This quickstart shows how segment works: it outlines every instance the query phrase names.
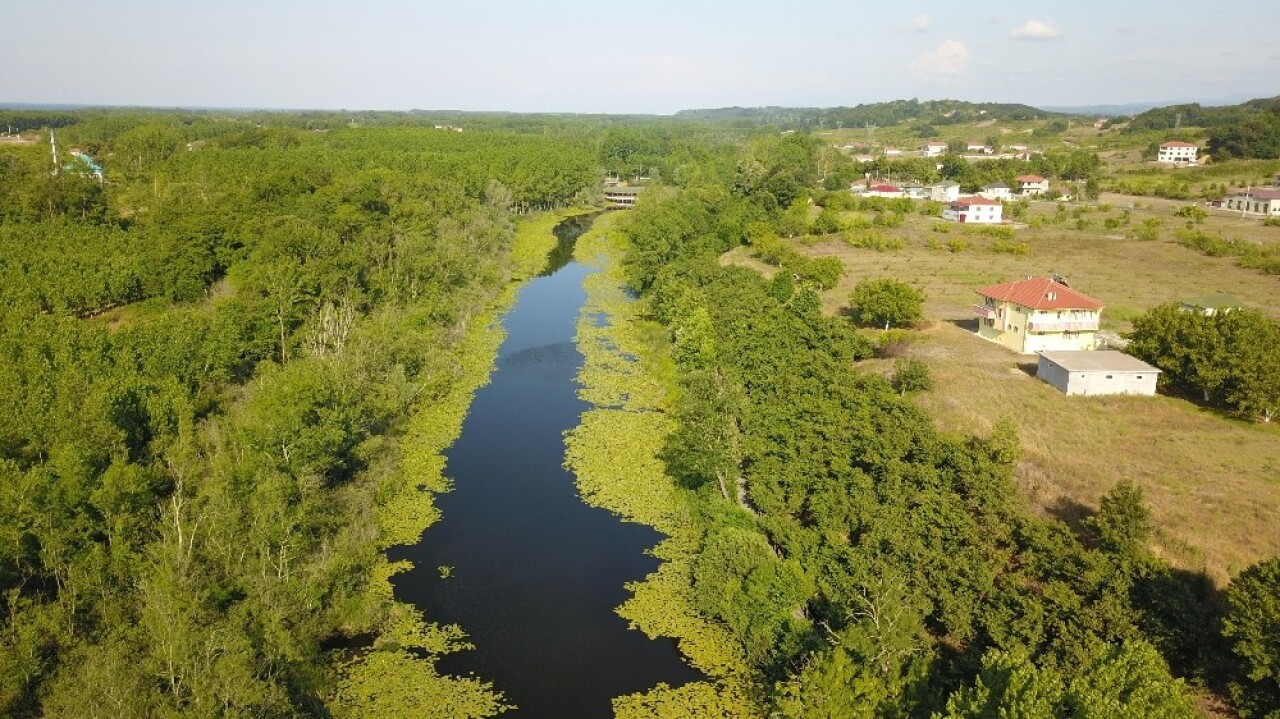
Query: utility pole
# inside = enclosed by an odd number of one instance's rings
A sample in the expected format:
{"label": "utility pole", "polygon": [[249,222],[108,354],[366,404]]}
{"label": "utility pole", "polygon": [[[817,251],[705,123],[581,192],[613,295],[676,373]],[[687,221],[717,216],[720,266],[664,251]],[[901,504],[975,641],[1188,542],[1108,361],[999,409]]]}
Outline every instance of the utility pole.
{"label": "utility pole", "polygon": [[874,133],[877,127],[874,123],[868,122],[864,125],[867,130],[868,144],[868,148],[874,144]]}
{"label": "utility pole", "polygon": [[1175,129],[1180,128],[1180,124],[1182,115],[1181,111],[1175,114]]}
{"label": "utility pole", "polygon": [[56,177],[59,169],[57,152],[56,139],[53,129],[50,129],[50,138],[53,167],[53,173]]}

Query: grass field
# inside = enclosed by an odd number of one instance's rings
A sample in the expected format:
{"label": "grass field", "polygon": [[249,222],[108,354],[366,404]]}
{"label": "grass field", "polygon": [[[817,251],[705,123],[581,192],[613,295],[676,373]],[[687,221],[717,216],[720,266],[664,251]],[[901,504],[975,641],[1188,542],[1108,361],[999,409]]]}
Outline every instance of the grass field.
{"label": "grass field", "polygon": [[[1128,331],[1131,319],[1154,305],[1221,291],[1237,295],[1244,305],[1280,317],[1280,278],[1240,267],[1233,258],[1212,258],[1171,241],[1172,231],[1186,222],[1172,213],[1186,203],[1149,198],[1105,197],[1113,209],[1082,213],[1087,229],[1075,230],[1077,219],[1038,228],[1022,227],[1015,232],[1015,242],[1027,244],[1027,255],[994,252],[995,239],[966,232],[961,226],[946,223],[949,233],[937,233],[942,221],[931,217],[907,216],[902,228],[855,231],[854,235],[870,233],[902,241],[902,249],[882,252],[850,246],[835,235],[796,248],[811,256],[838,256],[848,269],[840,285],[824,294],[824,307],[832,313],[846,305],[849,292],[859,280],[871,277],[895,277],[919,286],[926,294],[925,316],[938,320],[972,319],[971,306],[976,300],[974,290],[984,285],[1053,272],[1064,275],[1072,286],[1104,302],[1103,327],[1115,331]],[[1261,243],[1280,243],[1280,227],[1263,227],[1259,221],[1215,211],[1198,229]],[[1150,217],[1162,220],[1160,239],[1149,241],[1126,240],[1126,233]],[[1134,204],[1128,225],[1106,230],[1104,219],[1119,216],[1129,204]],[[1056,215],[1056,203],[1032,203],[1028,217]],[[740,262],[748,255],[745,248],[738,248],[725,259]],[[951,252],[946,245],[956,239],[969,245],[961,252]]]}
{"label": "grass field", "polygon": [[[930,364],[938,389],[919,398],[944,430],[984,436],[999,418],[1010,416],[1020,425],[1024,454],[1017,479],[1034,510],[1075,522],[1096,508],[1100,497],[1122,478],[1131,478],[1144,488],[1159,528],[1154,549],[1181,568],[1206,571],[1219,584],[1255,561],[1280,554],[1280,427],[1240,423],[1173,397],[1068,398],[1033,377],[1032,358],[1016,355],[972,335],[974,290],[980,286],[1052,271],[1065,275],[1072,286],[1105,302],[1103,329],[1128,331],[1131,319],[1155,304],[1223,290],[1237,295],[1245,305],[1280,317],[1280,278],[1239,267],[1232,258],[1211,258],[1168,240],[1169,230],[1185,222],[1171,214],[1182,203],[1110,196],[1112,211],[1083,213],[1088,229],[1075,230],[1075,221],[1016,231],[1016,241],[1029,247],[1025,256],[993,252],[993,238],[967,234],[955,225],[947,233],[936,233],[937,218],[909,216],[901,228],[868,230],[902,240],[902,249],[882,251],[853,247],[835,236],[796,246],[804,255],[840,257],[847,270],[838,287],[824,294],[824,307],[830,314],[845,310],[850,289],[861,279],[886,276],[910,281],[925,291],[927,326],[909,352]],[[1280,228],[1261,228],[1259,221],[1214,215],[1197,228],[1280,243]],[[1162,239],[1147,241],[1125,239],[1126,228],[1104,229],[1100,218],[1117,215],[1132,202],[1130,227],[1151,216],[1164,219]],[[775,270],[738,248],[721,259],[770,274]],[[1028,216],[1057,214],[1053,203],[1033,203]],[[958,253],[947,250],[947,242],[962,238],[970,247]],[[868,362],[870,369],[888,372],[889,360]]]}

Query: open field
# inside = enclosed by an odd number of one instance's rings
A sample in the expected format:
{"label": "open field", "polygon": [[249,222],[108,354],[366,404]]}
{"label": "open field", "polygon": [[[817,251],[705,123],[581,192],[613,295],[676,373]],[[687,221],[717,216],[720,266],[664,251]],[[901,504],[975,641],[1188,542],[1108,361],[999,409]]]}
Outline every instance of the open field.
{"label": "open field", "polygon": [[[1280,278],[1238,266],[1233,258],[1214,258],[1172,242],[1171,232],[1186,222],[1172,213],[1185,202],[1112,196],[1110,212],[1082,212],[1087,229],[1075,230],[1077,219],[1036,228],[1022,227],[1015,232],[1015,243],[1027,243],[1027,255],[993,252],[994,240],[932,217],[906,216],[902,228],[853,231],[854,235],[872,233],[901,241],[902,249],[881,251],[849,246],[836,234],[807,245],[796,242],[797,249],[810,256],[836,256],[844,262],[847,273],[836,288],[824,293],[824,307],[831,313],[846,305],[849,293],[859,280],[871,277],[893,277],[910,281],[926,293],[925,315],[931,320],[971,319],[978,286],[1057,271],[1078,289],[1105,302],[1103,328],[1114,331],[1129,331],[1131,319],[1158,304],[1221,291],[1234,293],[1244,305],[1280,317]],[[1280,228],[1262,226],[1259,220],[1215,212],[1197,229],[1258,242],[1280,243]],[[1146,242],[1126,239],[1125,233],[1150,217],[1162,220],[1161,239]],[[1119,217],[1123,207],[1132,202],[1140,206],[1130,211],[1129,225],[1111,229],[1102,227],[1106,217]],[[1032,203],[1027,217],[1055,216],[1057,203]],[[748,257],[747,248],[737,248],[725,260],[739,262]],[[969,245],[960,252],[951,252],[946,245],[956,239]],[[942,224],[950,230],[944,234],[934,231]]]}
{"label": "open field", "polygon": [[[1280,427],[1239,423],[1172,397],[1067,397],[1034,377],[1034,362],[976,337],[969,328],[941,321],[930,326],[909,353],[929,363],[938,389],[917,397],[943,430],[985,436],[1000,417],[1012,417],[1019,426],[1023,456],[1016,475],[1025,497],[1036,510],[1074,523],[1095,510],[1101,496],[1119,480],[1128,477],[1143,488],[1158,528],[1153,549],[1180,568],[1205,571],[1218,585],[1254,562],[1280,554]],[[887,373],[891,360],[876,360]]]}
{"label": "open field", "polygon": [[[1017,230],[1015,242],[1028,244],[1027,255],[993,252],[994,239],[968,233],[953,224],[946,233],[936,232],[937,218],[907,215],[902,228],[862,230],[901,240],[902,249],[881,251],[850,246],[835,235],[795,247],[808,256],[837,256],[846,266],[846,277],[822,299],[829,314],[844,310],[852,286],[865,277],[892,277],[912,282],[925,291],[927,328],[909,351],[932,366],[938,389],[919,398],[944,430],[983,435],[1002,417],[1012,417],[1021,428],[1024,456],[1017,475],[1025,496],[1037,511],[1076,521],[1097,507],[1098,500],[1121,477],[1143,485],[1159,528],[1154,549],[1182,568],[1205,571],[1219,584],[1257,560],[1280,554],[1280,427],[1240,423],[1173,397],[1068,398],[1033,377],[1032,358],[1016,355],[972,335],[972,306],[978,286],[1054,271],[1065,275],[1073,286],[1104,301],[1103,329],[1127,332],[1132,318],[1156,304],[1217,291],[1232,292],[1246,305],[1280,317],[1280,278],[1239,267],[1232,258],[1211,258],[1171,242],[1168,231],[1183,225],[1171,212],[1186,203],[1116,196],[1103,199],[1114,206],[1110,212],[1085,212],[1086,230],[1075,229],[1077,220]],[[1212,215],[1198,229],[1280,243],[1280,229],[1262,227],[1258,221]],[[1129,228],[1152,216],[1164,219],[1162,239],[1151,241],[1125,239],[1126,228],[1103,229],[1101,218],[1118,216],[1132,202]],[[775,270],[738,247],[721,259],[769,274]],[[1032,203],[1026,218],[1057,215],[1055,203]],[[970,245],[961,252],[948,251],[947,243],[958,238]],[[888,373],[891,361],[877,359],[868,366]]]}

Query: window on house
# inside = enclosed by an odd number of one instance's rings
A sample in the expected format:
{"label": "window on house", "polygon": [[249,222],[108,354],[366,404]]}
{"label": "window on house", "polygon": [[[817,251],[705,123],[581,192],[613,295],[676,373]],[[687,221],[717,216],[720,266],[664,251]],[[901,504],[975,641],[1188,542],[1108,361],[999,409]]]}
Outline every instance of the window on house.
{"label": "window on house", "polygon": [[1113,377],[1113,376],[1109,374],[1104,377],[1109,380],[1114,378]]}

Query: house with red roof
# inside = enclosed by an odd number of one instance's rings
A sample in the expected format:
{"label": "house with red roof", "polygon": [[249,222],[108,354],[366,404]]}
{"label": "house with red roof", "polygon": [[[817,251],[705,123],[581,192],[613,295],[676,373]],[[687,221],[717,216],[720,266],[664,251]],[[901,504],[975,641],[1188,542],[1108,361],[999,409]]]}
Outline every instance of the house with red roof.
{"label": "house with red roof", "polygon": [[1198,146],[1193,143],[1178,141],[1166,141],[1159,146],[1157,158],[1158,162],[1177,166],[1184,165],[1196,165]]}
{"label": "house with red roof", "polygon": [[1035,175],[1028,174],[1017,177],[1016,181],[1018,184],[1018,193],[1020,196],[1027,197],[1038,195],[1048,192],[1049,188],[1048,179]]}
{"label": "house with red roof", "polygon": [[899,198],[904,196],[904,192],[901,188],[891,185],[882,183],[873,185],[867,188],[863,195],[865,197]]}
{"label": "house with red roof", "polygon": [[963,197],[951,202],[943,209],[942,219],[967,224],[999,224],[1002,220],[1003,205],[1000,201],[976,196],[974,197]]}
{"label": "house with red roof", "polygon": [[1045,351],[1090,350],[1095,347],[1103,303],[1072,288],[1060,276],[1036,277],[984,287],[976,291],[982,301],[973,308],[978,318],[978,336],[998,343],[1016,352],[1030,354]]}

